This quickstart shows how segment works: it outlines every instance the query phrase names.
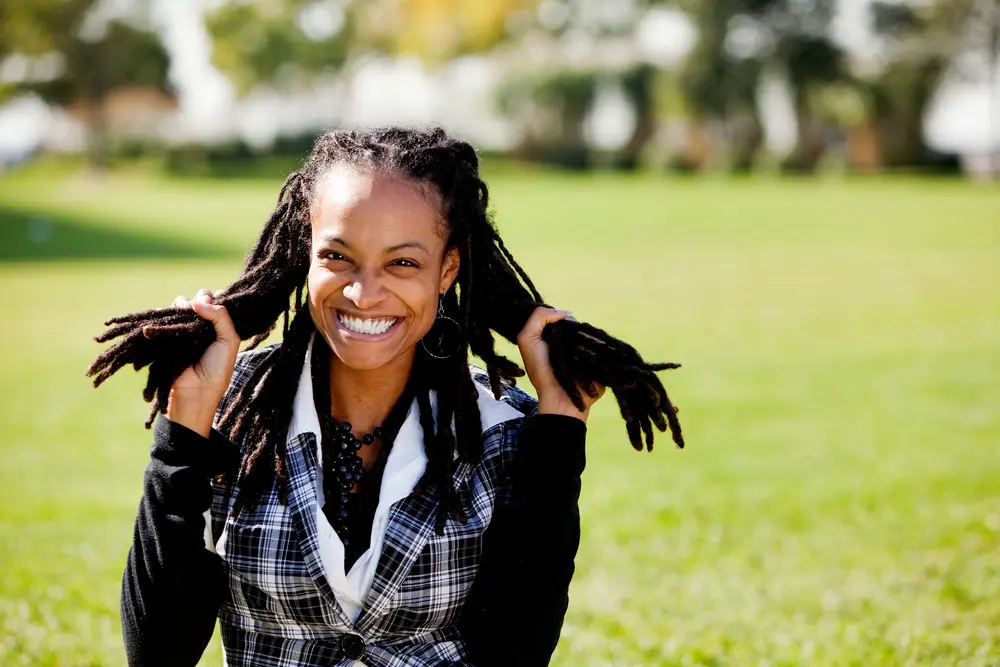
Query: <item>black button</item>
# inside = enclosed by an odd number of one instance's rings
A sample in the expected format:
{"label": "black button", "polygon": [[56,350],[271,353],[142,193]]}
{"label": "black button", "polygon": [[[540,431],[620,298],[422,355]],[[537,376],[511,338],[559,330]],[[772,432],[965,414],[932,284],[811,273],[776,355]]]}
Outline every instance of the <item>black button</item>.
{"label": "black button", "polygon": [[355,634],[348,634],[343,636],[340,643],[340,647],[345,657],[354,660],[359,660],[364,654],[365,645],[361,637]]}

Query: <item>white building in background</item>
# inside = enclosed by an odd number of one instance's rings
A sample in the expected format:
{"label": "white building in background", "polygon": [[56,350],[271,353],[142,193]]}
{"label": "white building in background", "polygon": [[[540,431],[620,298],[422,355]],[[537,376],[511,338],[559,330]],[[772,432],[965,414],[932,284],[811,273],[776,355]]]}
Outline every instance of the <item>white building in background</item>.
{"label": "white building in background", "polygon": [[946,81],[939,89],[925,119],[925,135],[930,146],[943,152],[954,153],[962,156],[963,166],[968,173],[982,175],[997,173],[1000,168],[1000,66],[994,70],[996,75],[992,86],[985,82],[975,83],[957,80]]}

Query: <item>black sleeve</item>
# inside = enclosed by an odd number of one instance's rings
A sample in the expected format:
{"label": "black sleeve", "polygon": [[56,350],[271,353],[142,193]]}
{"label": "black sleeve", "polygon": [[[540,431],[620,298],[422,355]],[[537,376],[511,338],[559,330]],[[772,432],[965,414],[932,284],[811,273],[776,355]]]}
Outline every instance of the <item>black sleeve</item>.
{"label": "black sleeve", "polygon": [[156,422],[150,461],[145,471],[144,488],[135,523],[133,544],[129,552],[122,582],[121,608],[122,630],[129,667],[195,666],[211,638],[225,585],[220,557],[205,548],[203,513],[209,509],[212,497],[210,478],[235,464],[238,453],[234,445],[215,431],[208,439],[161,416]]}
{"label": "black sleeve", "polygon": [[525,421],[511,468],[511,503],[497,506],[484,538],[481,563],[461,619],[463,635],[477,667],[510,666],[531,667],[548,665],[559,638],[568,602],[568,590],[574,571],[574,561],[580,542],[580,520],[578,502],[585,459],[586,424],[576,418],[554,415],[537,415]]}

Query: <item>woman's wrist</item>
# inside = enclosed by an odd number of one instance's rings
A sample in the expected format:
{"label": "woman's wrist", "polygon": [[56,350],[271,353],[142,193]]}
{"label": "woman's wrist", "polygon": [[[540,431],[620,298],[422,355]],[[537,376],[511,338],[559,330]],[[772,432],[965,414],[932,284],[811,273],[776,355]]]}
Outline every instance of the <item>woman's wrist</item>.
{"label": "woman's wrist", "polygon": [[539,396],[537,414],[544,414],[561,415],[576,418],[586,423],[589,416],[590,408],[589,406],[583,411],[578,410],[572,402],[567,400],[549,399],[545,396]]}
{"label": "woman's wrist", "polygon": [[187,428],[206,438],[210,435],[219,401],[199,396],[187,396],[181,395],[175,390],[171,390],[165,415],[170,420]]}

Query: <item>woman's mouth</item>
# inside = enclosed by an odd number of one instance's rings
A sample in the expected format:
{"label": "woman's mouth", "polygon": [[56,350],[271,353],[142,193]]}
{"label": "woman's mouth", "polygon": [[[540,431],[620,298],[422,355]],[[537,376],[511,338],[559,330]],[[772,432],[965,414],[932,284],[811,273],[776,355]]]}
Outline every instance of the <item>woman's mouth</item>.
{"label": "woman's mouth", "polygon": [[382,338],[389,334],[402,319],[397,317],[363,318],[350,315],[338,310],[336,315],[339,328],[355,337],[374,339]]}

